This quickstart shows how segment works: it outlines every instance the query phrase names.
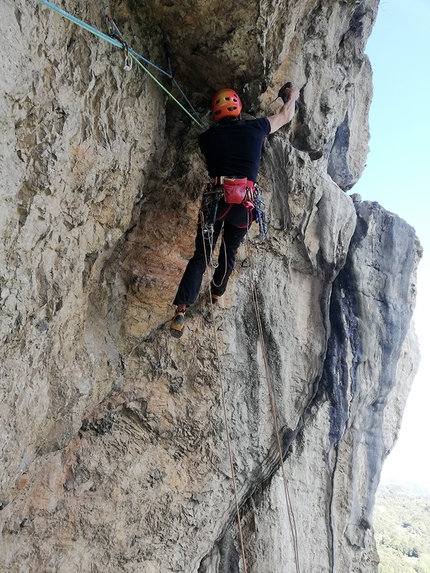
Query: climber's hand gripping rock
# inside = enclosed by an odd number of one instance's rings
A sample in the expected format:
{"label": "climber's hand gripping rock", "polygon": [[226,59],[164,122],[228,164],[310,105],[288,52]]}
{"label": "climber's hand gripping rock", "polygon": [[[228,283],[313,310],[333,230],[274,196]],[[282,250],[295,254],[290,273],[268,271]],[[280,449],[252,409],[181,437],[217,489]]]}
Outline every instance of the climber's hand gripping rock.
{"label": "climber's hand gripping rock", "polygon": [[294,116],[297,104],[297,100],[299,96],[299,92],[298,88],[294,87],[291,82],[286,82],[280,89],[278,93],[278,97],[281,97],[284,103],[279,113],[269,117],[268,118],[271,125],[271,129],[270,133],[273,133],[283,126],[291,121]]}

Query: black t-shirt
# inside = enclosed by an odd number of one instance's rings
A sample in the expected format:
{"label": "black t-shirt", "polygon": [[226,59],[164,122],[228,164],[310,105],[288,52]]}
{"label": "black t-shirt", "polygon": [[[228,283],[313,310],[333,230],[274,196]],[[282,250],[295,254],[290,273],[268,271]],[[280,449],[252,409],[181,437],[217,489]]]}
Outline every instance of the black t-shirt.
{"label": "black t-shirt", "polygon": [[222,122],[210,128],[199,136],[198,140],[200,148],[206,159],[210,178],[221,175],[242,178],[247,178],[255,182],[259,171],[262,147],[265,137],[270,133],[271,127],[269,120],[265,117],[252,120],[239,120],[227,122]]}

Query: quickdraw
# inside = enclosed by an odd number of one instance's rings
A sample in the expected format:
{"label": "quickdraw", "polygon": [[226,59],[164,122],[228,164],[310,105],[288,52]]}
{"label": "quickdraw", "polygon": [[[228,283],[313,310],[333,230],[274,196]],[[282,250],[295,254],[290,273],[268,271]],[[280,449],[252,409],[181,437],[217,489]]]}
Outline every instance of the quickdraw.
{"label": "quickdraw", "polygon": [[[61,16],[98,37],[123,50],[125,62],[125,69],[129,69],[132,59],[180,108],[202,129],[206,129],[206,127],[173,76],[172,72],[169,73],[147,59],[128,46],[114,22],[112,18],[105,20],[111,35],[107,35],[94,27],[81,20],[47,0],[40,0],[38,1]],[[191,111],[188,110],[142,63],[142,62],[169,77],[181,94]]]}
{"label": "quickdraw", "polygon": [[259,233],[257,239],[251,239],[248,234],[248,239],[252,245],[256,246],[260,245],[264,242],[268,235],[268,231],[265,213],[266,208],[262,191],[263,191],[261,187],[257,184],[255,184],[254,195],[253,194],[254,212],[255,221],[259,227]]}
{"label": "quickdraw", "polygon": [[202,227],[203,233],[208,234],[209,232],[213,232],[213,227],[215,223],[218,207],[218,202],[222,195],[222,190],[214,186],[212,182],[206,184],[203,194],[200,211],[202,216]]}
{"label": "quickdraw", "polygon": [[122,49],[124,60],[124,70],[129,71],[132,69],[132,61],[131,57],[129,53],[129,49],[128,45],[124,39],[115,22],[111,15],[107,13],[106,18],[106,24],[109,36],[119,41],[122,45]]}

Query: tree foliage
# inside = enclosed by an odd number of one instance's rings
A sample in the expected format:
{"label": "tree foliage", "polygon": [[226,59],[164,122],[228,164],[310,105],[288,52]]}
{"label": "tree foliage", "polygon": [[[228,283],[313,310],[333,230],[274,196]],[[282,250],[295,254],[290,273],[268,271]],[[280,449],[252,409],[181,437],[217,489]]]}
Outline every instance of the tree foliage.
{"label": "tree foliage", "polygon": [[414,495],[405,488],[393,487],[380,488],[377,496],[374,513],[374,528],[377,547],[380,558],[378,573],[430,573],[430,495]]}

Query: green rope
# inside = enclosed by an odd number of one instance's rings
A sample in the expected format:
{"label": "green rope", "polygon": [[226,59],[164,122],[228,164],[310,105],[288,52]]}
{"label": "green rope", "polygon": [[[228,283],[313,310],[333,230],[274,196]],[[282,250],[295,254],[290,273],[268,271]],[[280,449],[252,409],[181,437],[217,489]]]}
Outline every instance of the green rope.
{"label": "green rope", "polygon": [[[119,48],[123,48],[123,45],[117,40],[105,34],[94,27],[86,23],[53,4],[47,0],[38,0],[43,4],[59,14],[60,15],[100,38]],[[130,49],[129,52],[131,56],[136,62],[162,89],[166,94],[176,102],[179,106],[201,129],[206,129],[202,122],[191,114],[173,95],[170,91],[161,84],[155,77],[138,59],[141,59],[164,73],[170,77],[170,74],[168,74],[156,66],[134,51]]]}
{"label": "green rope", "polygon": [[134,54],[130,52],[132,58],[159,86],[164,91],[179,105],[181,109],[191,117],[202,129],[206,129],[181,103],[162,85],[148,69],[144,67],[144,66]]}

